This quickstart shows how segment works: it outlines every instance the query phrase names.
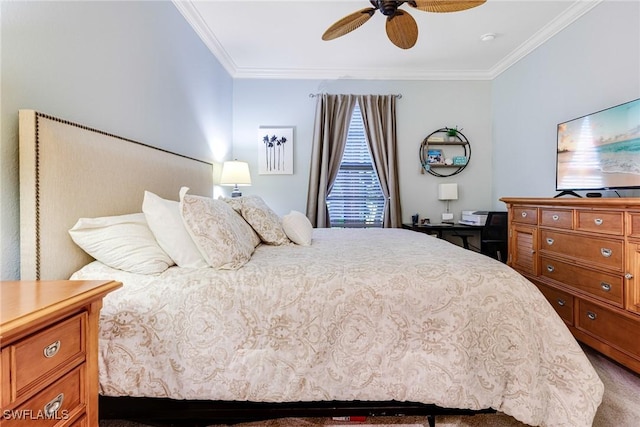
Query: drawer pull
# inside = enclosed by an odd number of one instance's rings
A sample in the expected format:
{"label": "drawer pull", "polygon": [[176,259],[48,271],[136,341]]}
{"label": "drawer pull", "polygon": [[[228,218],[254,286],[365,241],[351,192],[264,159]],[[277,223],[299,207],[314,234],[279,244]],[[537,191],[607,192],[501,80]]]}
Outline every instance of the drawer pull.
{"label": "drawer pull", "polygon": [[555,269],[553,265],[547,265],[547,268],[548,272],[553,272]]}
{"label": "drawer pull", "polygon": [[49,419],[55,417],[58,410],[62,407],[62,403],[64,399],[64,393],[61,393],[58,395],[48,403],[44,406],[44,410],[45,416]]}
{"label": "drawer pull", "polygon": [[602,256],[607,258],[611,256],[613,251],[611,249],[607,248],[601,248],[601,252]]}
{"label": "drawer pull", "polygon": [[599,218],[598,218],[594,219],[594,221],[595,225],[599,226],[603,224],[603,219]]}
{"label": "drawer pull", "polygon": [[51,344],[45,347],[43,351],[44,355],[46,358],[50,358],[56,355],[60,349],[61,343],[59,339]]}
{"label": "drawer pull", "polygon": [[591,320],[596,320],[597,316],[596,313],[589,311],[587,313],[587,317]]}
{"label": "drawer pull", "polygon": [[566,302],[564,299],[560,299],[560,297],[557,301],[558,305],[561,306],[565,306]]}
{"label": "drawer pull", "polygon": [[552,216],[552,220],[554,221],[558,221],[559,219],[559,215],[555,214]]}
{"label": "drawer pull", "polygon": [[546,241],[548,245],[553,245],[554,241],[554,239],[552,238],[546,238]]}
{"label": "drawer pull", "polygon": [[525,218],[527,217],[527,212],[523,211],[521,214],[522,217]]}
{"label": "drawer pull", "polygon": [[634,276],[630,273],[626,273],[625,276],[626,280],[627,278],[628,280],[633,278]]}
{"label": "drawer pull", "polygon": [[611,286],[610,284],[605,282],[601,282],[601,287],[605,292],[609,292],[611,290]]}

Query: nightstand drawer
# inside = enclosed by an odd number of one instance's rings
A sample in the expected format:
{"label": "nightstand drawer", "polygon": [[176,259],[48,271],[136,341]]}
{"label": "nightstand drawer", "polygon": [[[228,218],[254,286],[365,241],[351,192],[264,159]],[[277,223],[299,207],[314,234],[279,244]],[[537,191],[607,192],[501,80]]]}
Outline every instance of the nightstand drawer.
{"label": "nightstand drawer", "polygon": [[80,361],[84,360],[85,348],[84,338],[86,327],[87,317],[86,313],[82,313],[63,321],[17,343],[10,347],[11,351],[12,365],[16,368],[11,372],[15,383],[16,397],[20,395],[25,388],[50,372],[60,368],[76,359]]}
{"label": "nightstand drawer", "polygon": [[63,423],[59,425],[71,425],[71,420],[65,424],[65,420],[70,420],[77,417],[80,413],[84,412],[86,403],[83,398],[84,376],[85,365],[81,365],[51,385],[31,399],[16,409],[11,411],[15,415],[5,422],[7,427],[13,427],[30,426],[47,427]]}
{"label": "nightstand drawer", "polygon": [[560,283],[566,284],[600,299],[613,304],[623,309],[623,277],[596,271],[588,270],[570,263],[567,263],[544,257],[540,257],[540,269],[541,275],[552,279]]}

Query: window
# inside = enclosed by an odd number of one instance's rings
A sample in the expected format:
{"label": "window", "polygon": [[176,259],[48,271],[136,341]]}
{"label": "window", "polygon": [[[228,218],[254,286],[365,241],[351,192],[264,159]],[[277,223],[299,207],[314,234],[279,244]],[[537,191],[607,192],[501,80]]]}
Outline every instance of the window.
{"label": "window", "polygon": [[344,153],[336,180],[326,201],[329,212],[331,227],[347,227],[351,228],[382,227],[385,201],[373,163],[366,139],[361,112],[358,104],[356,104],[351,119]]}

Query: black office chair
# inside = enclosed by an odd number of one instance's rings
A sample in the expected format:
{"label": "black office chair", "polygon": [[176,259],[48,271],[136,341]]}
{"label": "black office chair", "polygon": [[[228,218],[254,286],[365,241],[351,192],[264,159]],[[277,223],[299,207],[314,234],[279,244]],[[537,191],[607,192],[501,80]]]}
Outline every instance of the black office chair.
{"label": "black office chair", "polygon": [[507,212],[488,212],[486,223],[481,232],[481,253],[504,263],[506,263],[508,254],[508,230],[507,225],[508,221]]}

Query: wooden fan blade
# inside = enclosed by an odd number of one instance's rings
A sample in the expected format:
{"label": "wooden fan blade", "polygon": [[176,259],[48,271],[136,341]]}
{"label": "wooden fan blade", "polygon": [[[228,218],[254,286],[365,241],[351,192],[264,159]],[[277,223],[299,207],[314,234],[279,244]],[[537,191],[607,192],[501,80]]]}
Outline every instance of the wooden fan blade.
{"label": "wooden fan blade", "polygon": [[339,20],[329,27],[322,36],[322,40],[331,40],[347,34],[361,26],[371,18],[375,12],[376,8],[366,8],[348,15]]}
{"label": "wooden fan blade", "polygon": [[[423,11],[429,12],[442,13],[455,12],[470,9],[484,4],[487,0],[415,0],[416,8]],[[411,1],[406,3],[411,5]]]}
{"label": "wooden fan blade", "polygon": [[401,10],[397,10],[395,14],[387,18],[386,26],[386,30],[388,37],[393,44],[403,49],[408,49],[414,46],[418,37],[418,27],[413,17],[409,14]]}

